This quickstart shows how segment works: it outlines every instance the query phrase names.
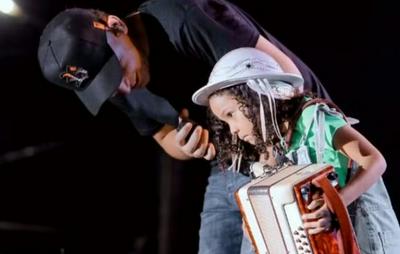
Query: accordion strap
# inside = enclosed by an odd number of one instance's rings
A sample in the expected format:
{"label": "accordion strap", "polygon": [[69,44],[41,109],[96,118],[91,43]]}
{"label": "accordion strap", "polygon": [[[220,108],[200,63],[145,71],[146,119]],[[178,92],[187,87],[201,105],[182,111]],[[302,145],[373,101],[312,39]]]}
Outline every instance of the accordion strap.
{"label": "accordion strap", "polygon": [[325,174],[319,176],[312,181],[314,185],[322,189],[326,197],[325,201],[332,212],[336,214],[340,227],[341,237],[340,241],[342,245],[342,249],[344,254],[356,254],[360,253],[357,243],[354,238],[352,225],[346,208],[339,194],[336,189],[332,186],[330,182],[327,178]]}
{"label": "accordion strap", "polygon": [[343,115],[344,119],[346,119],[344,112],[334,103],[331,100],[319,98],[313,98],[303,103],[299,109],[294,115],[293,119],[291,119],[290,123],[290,127],[286,135],[285,136],[285,140],[289,148],[290,146],[293,133],[296,123],[299,119],[303,111],[308,107],[315,104],[324,104],[330,107],[330,108],[334,108],[335,110]]}

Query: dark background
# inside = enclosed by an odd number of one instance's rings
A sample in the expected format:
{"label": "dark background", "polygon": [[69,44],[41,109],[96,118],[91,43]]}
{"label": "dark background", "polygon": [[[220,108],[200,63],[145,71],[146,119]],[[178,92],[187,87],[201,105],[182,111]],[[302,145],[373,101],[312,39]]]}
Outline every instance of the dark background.
{"label": "dark background", "polygon": [[[208,171],[207,166],[197,161],[183,163],[168,159],[151,139],[138,136],[126,118],[109,105],[96,119],[87,112],[72,93],[48,84],[41,75],[36,58],[36,51],[41,30],[51,18],[66,7],[94,7],[122,16],[134,9],[141,1],[37,0],[18,0],[24,16],[12,17],[0,13],[0,222],[0,253],[197,253],[199,218]],[[377,146],[387,159],[388,166],[384,179],[398,215],[400,192],[396,185],[399,174],[399,139],[397,134],[398,84],[400,49],[400,40],[396,33],[400,18],[395,8],[387,1],[367,1],[351,6],[346,2],[312,2],[266,1],[238,1],[233,1],[253,15],[268,30],[302,58],[318,75],[337,104],[348,114],[359,119],[361,123],[355,126]]]}

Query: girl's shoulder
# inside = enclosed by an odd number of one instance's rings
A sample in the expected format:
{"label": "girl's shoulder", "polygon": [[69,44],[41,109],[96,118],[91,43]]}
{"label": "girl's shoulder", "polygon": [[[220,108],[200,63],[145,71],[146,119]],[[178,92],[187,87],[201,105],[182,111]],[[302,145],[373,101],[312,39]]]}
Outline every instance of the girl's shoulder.
{"label": "girl's shoulder", "polygon": [[345,116],[341,109],[335,104],[329,100],[318,98],[312,98],[305,96],[304,98],[304,102],[302,106],[300,117],[306,118],[313,117],[319,112],[321,112],[325,114],[333,117],[337,117],[345,120]]}
{"label": "girl's shoulder", "polygon": [[299,117],[296,122],[297,128],[306,130],[310,128],[312,124],[319,121],[321,113],[323,117],[325,127],[332,128],[336,129],[346,125],[346,119],[344,115],[339,108],[331,104],[325,100],[317,100],[309,98],[305,98],[305,102]]}

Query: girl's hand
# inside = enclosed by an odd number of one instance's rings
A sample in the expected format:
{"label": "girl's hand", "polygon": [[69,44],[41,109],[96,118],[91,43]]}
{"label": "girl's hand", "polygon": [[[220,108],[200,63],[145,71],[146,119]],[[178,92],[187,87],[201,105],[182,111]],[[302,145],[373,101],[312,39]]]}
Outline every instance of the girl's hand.
{"label": "girl's hand", "polygon": [[303,215],[302,218],[304,222],[304,227],[310,235],[311,234],[317,234],[321,232],[328,231],[331,229],[332,219],[332,215],[322,197],[314,200],[309,204],[307,208],[311,210],[317,209],[316,210],[309,213]]}

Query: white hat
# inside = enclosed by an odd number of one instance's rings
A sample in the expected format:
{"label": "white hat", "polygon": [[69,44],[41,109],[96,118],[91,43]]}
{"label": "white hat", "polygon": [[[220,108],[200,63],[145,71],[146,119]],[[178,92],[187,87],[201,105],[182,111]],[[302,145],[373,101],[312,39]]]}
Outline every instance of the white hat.
{"label": "white hat", "polygon": [[[295,89],[293,90],[301,91],[303,86],[303,78],[298,75],[283,72],[278,63],[269,55],[255,48],[246,47],[233,50],[224,55],[215,65],[210,75],[208,83],[193,94],[192,99],[193,102],[199,105],[207,106],[209,96],[216,91],[224,88],[236,85],[241,83],[245,83],[250,80],[261,79],[267,79],[269,83],[273,83],[273,81],[283,81],[290,84]],[[275,93],[279,93],[279,88],[275,89]],[[277,94],[273,97],[279,98],[279,94]]]}

